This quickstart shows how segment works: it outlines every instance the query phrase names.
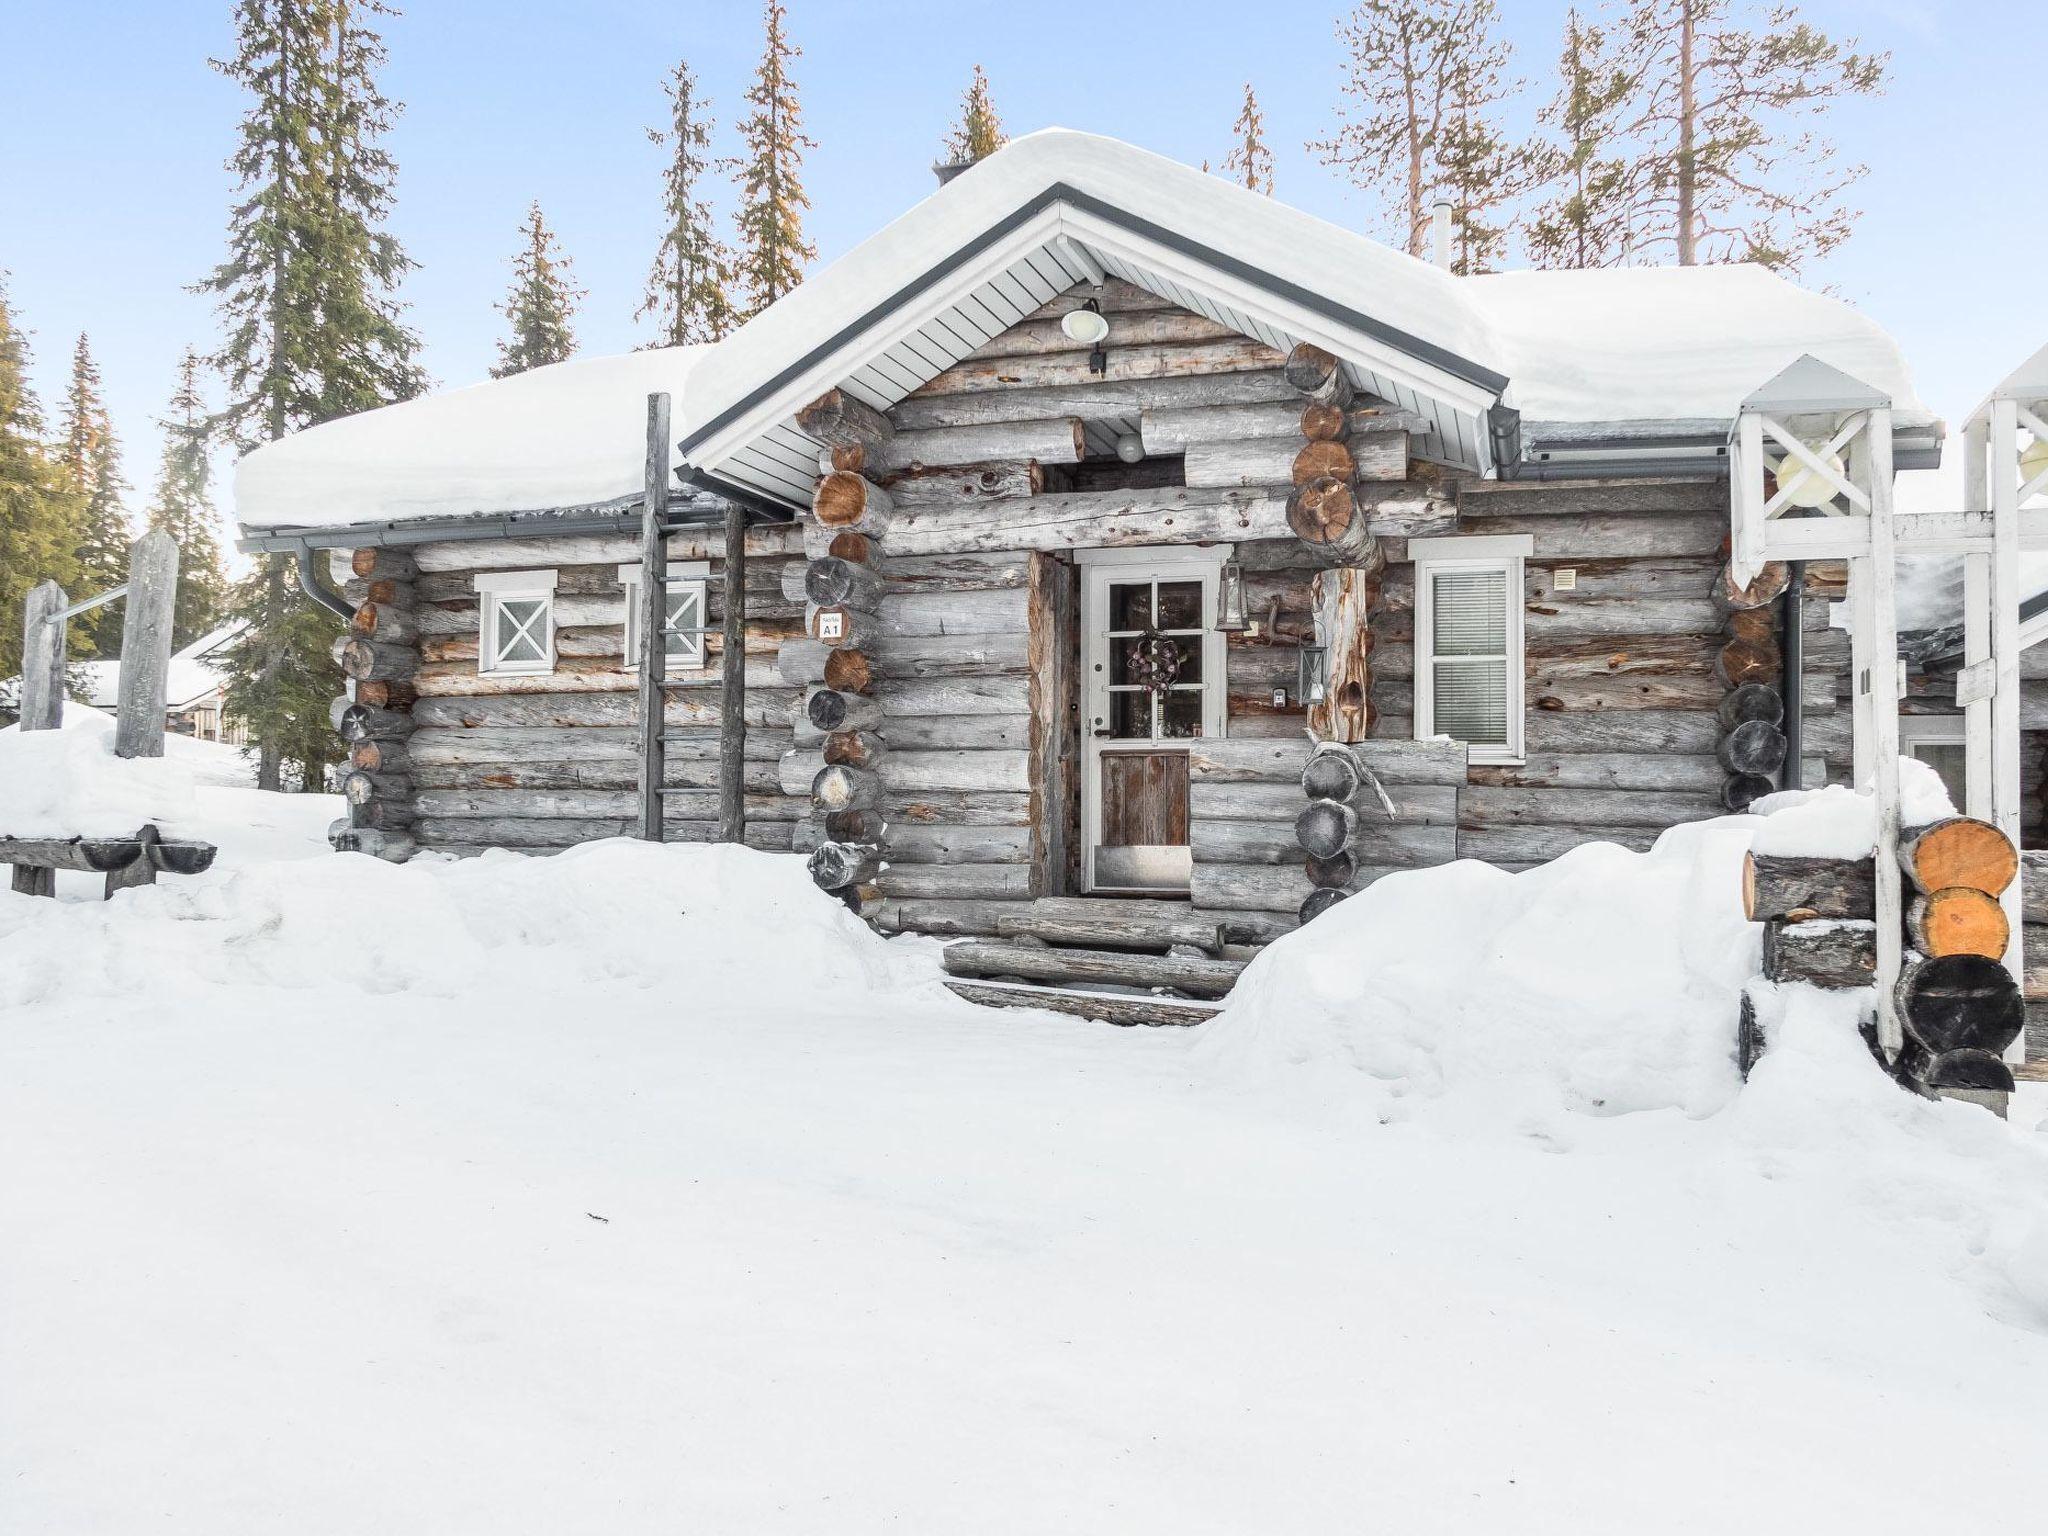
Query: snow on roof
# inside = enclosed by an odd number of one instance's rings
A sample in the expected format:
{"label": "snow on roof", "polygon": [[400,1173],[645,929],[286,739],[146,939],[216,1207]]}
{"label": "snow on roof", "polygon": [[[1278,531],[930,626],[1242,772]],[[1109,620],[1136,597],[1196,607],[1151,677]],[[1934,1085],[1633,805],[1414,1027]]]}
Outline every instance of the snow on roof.
{"label": "snow on roof", "polygon": [[1574,422],[1733,418],[1743,399],[1806,353],[1889,395],[1897,412],[1925,414],[1898,346],[1877,324],[1835,298],[1809,292],[1755,264],[1509,272],[1465,279],[1464,286],[1497,337],[1499,367],[1513,379],[1508,398],[1528,420]]}
{"label": "snow on roof", "polygon": [[[218,691],[224,683],[216,653],[246,627],[241,621],[230,621],[205,634],[173,654],[167,670],[166,707],[173,710],[188,708]],[[112,709],[118,705],[118,681],[120,662],[118,658],[74,662],[68,670],[76,677],[82,676],[83,687],[73,687],[72,696],[96,708]]]}
{"label": "snow on roof", "polygon": [[640,497],[644,473],[646,396],[663,390],[679,401],[687,378],[707,348],[692,346],[577,359],[347,417],[300,432],[248,454],[236,467],[234,490],[237,517],[244,528],[322,527],[472,514],[499,514],[596,506]]}
{"label": "snow on roof", "polygon": [[237,467],[235,501],[244,528],[323,527],[473,514],[552,511],[629,501],[641,488],[645,394],[664,389],[676,399],[676,437],[692,441],[691,461],[715,469],[739,449],[715,437],[782,430],[761,401],[838,366],[838,339],[905,333],[973,288],[962,275],[1038,215],[1057,214],[1052,244],[1140,242],[1179,274],[1168,287],[1231,289],[1201,299],[1253,317],[1260,302],[1300,317],[1307,309],[1414,361],[1416,376],[1439,379],[1468,414],[1498,396],[1532,422],[1698,422],[1730,419],[1741,399],[1806,352],[1889,394],[1901,414],[1924,415],[1898,348],[1878,326],[1838,300],[1807,292],[1756,266],[1508,273],[1464,279],[1270,198],[1111,138],[1052,128],[1020,138],[957,177],[717,344],[578,360],[332,422],[255,451]]}

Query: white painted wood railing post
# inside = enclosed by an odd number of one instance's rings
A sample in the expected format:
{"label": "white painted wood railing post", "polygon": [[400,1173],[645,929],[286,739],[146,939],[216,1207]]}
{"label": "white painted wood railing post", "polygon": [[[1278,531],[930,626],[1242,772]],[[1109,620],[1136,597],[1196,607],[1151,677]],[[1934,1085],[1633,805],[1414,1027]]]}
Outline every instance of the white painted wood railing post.
{"label": "white painted wood railing post", "polygon": [[[2020,741],[2021,690],[2019,627],[2020,502],[2023,476],[2018,461],[2018,402],[2006,396],[1993,400],[1990,417],[1988,470],[1992,520],[1990,649],[1997,679],[1991,705],[1990,821],[2021,847],[2021,786]],[[2025,985],[2020,881],[2015,880],[2000,899],[2009,920],[2008,969]]]}
{"label": "white painted wood railing post", "polygon": [[180,554],[175,540],[162,530],[153,530],[131,544],[128,581],[124,603],[115,751],[122,758],[159,757],[164,755],[165,715]]}
{"label": "white painted wood railing post", "polygon": [[69,605],[67,595],[55,580],[44,580],[26,594],[23,609],[24,641],[20,715],[20,728],[25,731],[61,728],[63,714],[68,621],[59,617]]}

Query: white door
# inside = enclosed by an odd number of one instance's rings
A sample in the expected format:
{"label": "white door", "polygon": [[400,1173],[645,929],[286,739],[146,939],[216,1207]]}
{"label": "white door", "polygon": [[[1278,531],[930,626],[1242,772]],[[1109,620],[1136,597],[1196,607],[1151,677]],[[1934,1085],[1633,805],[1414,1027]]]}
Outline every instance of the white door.
{"label": "white door", "polygon": [[1194,739],[1223,735],[1225,716],[1225,637],[1213,628],[1219,568],[1227,549],[1080,551],[1083,574],[1081,616],[1084,689],[1082,807],[1084,889],[1091,892],[1185,893],[1190,879],[1188,746]]}

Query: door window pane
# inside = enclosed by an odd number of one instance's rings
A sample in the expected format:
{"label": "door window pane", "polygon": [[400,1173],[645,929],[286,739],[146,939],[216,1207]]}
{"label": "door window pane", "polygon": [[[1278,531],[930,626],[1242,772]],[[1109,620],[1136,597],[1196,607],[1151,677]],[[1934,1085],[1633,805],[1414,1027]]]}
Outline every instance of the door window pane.
{"label": "door window pane", "polygon": [[1152,626],[1152,597],[1151,582],[1112,583],[1110,587],[1110,631],[1142,630]]}
{"label": "door window pane", "polygon": [[1198,630],[1203,627],[1202,583],[1198,581],[1160,582],[1157,589],[1157,628],[1164,630]]}
{"label": "door window pane", "polygon": [[1202,736],[1203,706],[1203,692],[1200,688],[1173,689],[1165,695],[1162,701],[1162,726],[1161,733],[1164,738],[1194,738]]}
{"label": "door window pane", "polygon": [[1110,696],[1110,734],[1119,739],[1147,738],[1151,735],[1152,699],[1149,692],[1142,690],[1112,692]]}

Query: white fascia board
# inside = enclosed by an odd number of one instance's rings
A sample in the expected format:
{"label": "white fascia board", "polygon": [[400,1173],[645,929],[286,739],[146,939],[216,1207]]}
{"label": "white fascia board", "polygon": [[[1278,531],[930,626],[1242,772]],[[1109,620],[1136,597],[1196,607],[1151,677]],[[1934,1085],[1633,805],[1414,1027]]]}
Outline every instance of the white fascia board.
{"label": "white fascia board", "polygon": [[1367,363],[1387,378],[1480,417],[1497,399],[1492,392],[1417,358],[1385,342],[1340,325],[1314,311],[1083,211],[1058,205],[1063,231],[1094,249],[1167,273],[1185,286],[1205,292],[1237,309],[1254,314],[1281,330],[1351,360]]}
{"label": "white fascia board", "polygon": [[928,324],[932,316],[953,306],[1031,252],[1049,243],[1058,234],[1059,209],[1052,204],[918,296],[914,300],[843,343],[690,453],[690,466],[715,473],[724,460],[773,424],[790,419],[799,410]]}

